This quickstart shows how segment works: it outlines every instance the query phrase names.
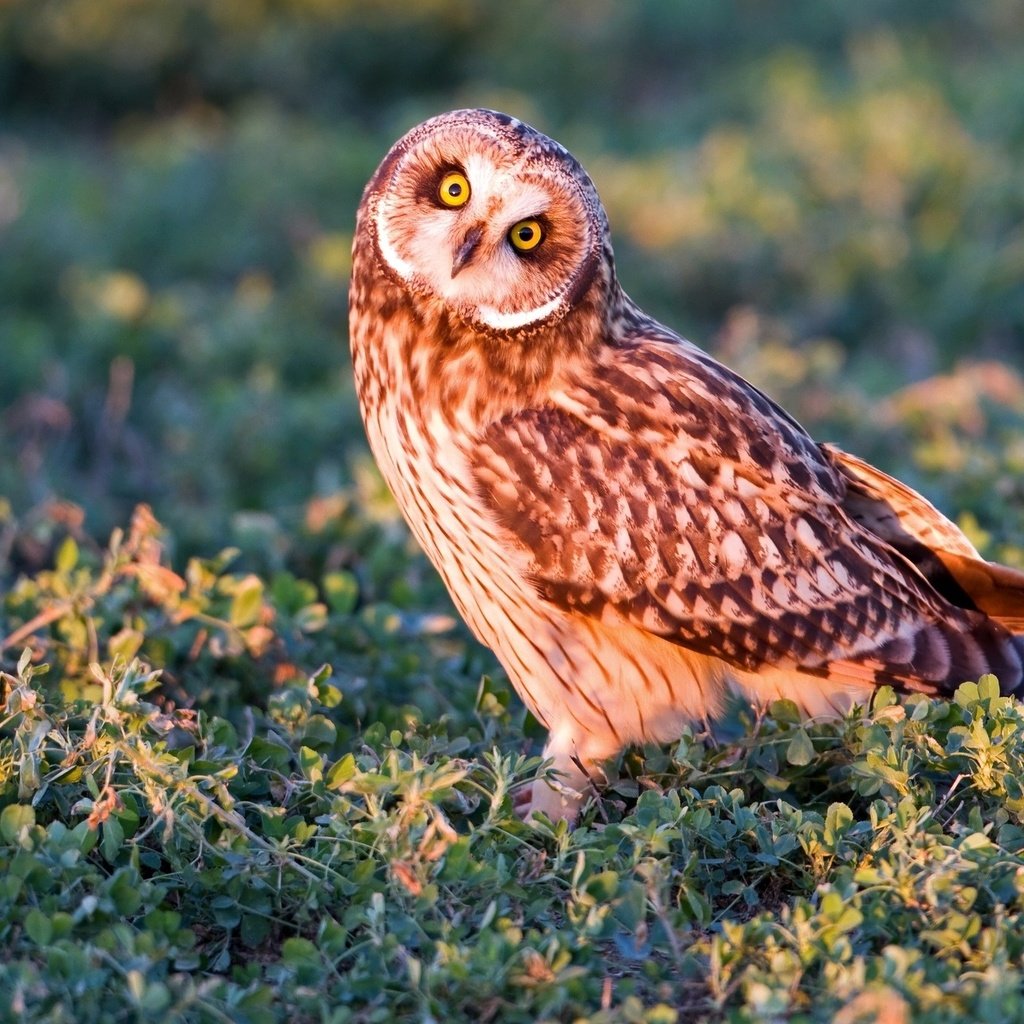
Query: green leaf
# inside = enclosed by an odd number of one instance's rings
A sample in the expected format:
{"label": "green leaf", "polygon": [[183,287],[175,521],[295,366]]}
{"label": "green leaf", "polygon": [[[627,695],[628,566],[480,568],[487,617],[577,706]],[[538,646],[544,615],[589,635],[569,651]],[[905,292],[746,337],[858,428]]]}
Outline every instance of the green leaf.
{"label": "green leaf", "polygon": [[118,870],[113,879],[110,888],[110,894],[115,906],[120,914],[126,917],[133,915],[142,904],[142,897],[139,891],[140,880],[135,872],[128,868]]}
{"label": "green leaf", "polygon": [[242,629],[252,626],[258,622],[261,614],[264,588],[261,580],[256,575],[248,575],[237,582],[232,598],[229,616],[230,623],[237,628]]}
{"label": "green leaf", "polygon": [[998,699],[1001,695],[999,682],[996,676],[992,674],[985,674],[980,677],[978,681],[978,690],[980,698],[984,700],[989,700]]}
{"label": "green leaf", "polygon": [[853,812],[847,804],[839,802],[832,802],[827,809],[825,823],[828,830],[837,834],[845,830],[853,821]]}
{"label": "green leaf", "polygon": [[0,815],[0,837],[10,843],[17,842],[22,834],[33,827],[36,822],[35,810],[30,806],[21,804],[11,804],[4,808]]}
{"label": "green leaf", "polygon": [[33,908],[26,914],[24,924],[25,930],[34,943],[41,946],[49,944],[53,935],[53,928],[51,919],[37,908]]}
{"label": "green leaf", "polygon": [[965,681],[958,686],[954,694],[954,699],[957,705],[966,710],[969,710],[977,704],[980,698],[980,692],[977,684],[969,681]]}
{"label": "green leaf", "polygon": [[67,535],[58,548],[55,560],[55,567],[58,572],[65,575],[71,572],[77,564],[79,557],[79,548],[73,537]]}
{"label": "green leaf", "polygon": [[317,714],[311,716],[305,725],[302,738],[307,745],[318,747],[331,747],[337,739],[337,728],[332,720],[322,715]]}
{"label": "green leaf", "polygon": [[295,614],[294,619],[296,626],[305,633],[312,633],[323,629],[327,623],[327,608],[322,602],[315,602],[302,608]]}
{"label": "green leaf", "polygon": [[645,1024],[677,1024],[679,1017],[678,1011],[665,1003],[658,1003],[646,1011],[644,1015],[644,1020]]}
{"label": "green leaf", "polygon": [[159,1014],[169,1006],[172,998],[169,990],[163,982],[156,981],[147,985],[139,1004],[144,1013]]}
{"label": "green leaf", "polygon": [[270,925],[266,918],[253,914],[243,914],[241,919],[240,932],[242,941],[247,947],[252,948],[258,947],[270,935]]}
{"label": "green leaf", "polygon": [[108,643],[108,649],[111,657],[119,657],[126,661],[131,661],[138,653],[145,639],[145,634],[137,630],[125,628],[112,635]]}
{"label": "green leaf", "polygon": [[809,764],[813,758],[815,753],[813,744],[806,730],[801,728],[795,731],[787,747],[786,759],[789,764],[796,766],[803,766]]}
{"label": "green leaf", "polygon": [[282,960],[289,967],[316,965],[321,962],[321,956],[315,944],[309,940],[301,937],[289,937],[282,945]]}
{"label": "green leaf", "polygon": [[769,708],[769,713],[774,720],[780,724],[785,725],[794,725],[799,723],[803,717],[799,708],[794,701],[787,699],[782,699],[772,702]]}
{"label": "green leaf", "polygon": [[878,688],[871,701],[871,709],[876,712],[888,707],[892,706],[898,703],[898,698],[894,689],[890,685],[885,685]]}
{"label": "green leaf", "polygon": [[348,753],[329,768],[325,780],[327,788],[333,790],[341,789],[345,784],[354,777],[358,770],[353,753]]}
{"label": "green leaf", "polygon": [[302,746],[298,754],[300,766],[305,777],[311,781],[318,782],[322,780],[323,776],[323,761],[322,757],[318,752],[307,746]]}
{"label": "green leaf", "polygon": [[612,899],[617,893],[619,884],[619,873],[610,870],[599,873],[587,880],[586,891],[598,901],[606,902]]}
{"label": "green leaf", "polygon": [[115,863],[121,855],[124,847],[124,830],[118,818],[112,815],[101,826],[102,833],[101,848],[104,858],[111,864]]}
{"label": "green leaf", "polygon": [[348,615],[354,611],[359,598],[359,587],[355,576],[349,571],[333,571],[325,574],[322,579],[323,590],[332,611],[337,614]]}

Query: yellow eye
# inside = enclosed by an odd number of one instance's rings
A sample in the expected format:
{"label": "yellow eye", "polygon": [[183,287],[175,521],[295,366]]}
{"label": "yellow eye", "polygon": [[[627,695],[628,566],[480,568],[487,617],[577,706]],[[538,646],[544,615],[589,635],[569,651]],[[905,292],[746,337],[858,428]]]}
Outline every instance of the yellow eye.
{"label": "yellow eye", "polygon": [[525,219],[515,224],[509,233],[509,239],[513,247],[520,252],[530,252],[540,244],[544,237],[542,227],[539,221],[535,219]]}
{"label": "yellow eye", "polygon": [[470,185],[468,180],[462,172],[452,171],[445,174],[441,180],[438,191],[438,196],[441,202],[446,206],[454,208],[460,207],[466,204],[470,197]]}

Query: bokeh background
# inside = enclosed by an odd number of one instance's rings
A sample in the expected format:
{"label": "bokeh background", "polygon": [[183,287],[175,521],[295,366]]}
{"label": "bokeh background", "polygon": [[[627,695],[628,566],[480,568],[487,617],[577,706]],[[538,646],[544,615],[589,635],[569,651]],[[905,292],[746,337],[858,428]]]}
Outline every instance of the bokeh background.
{"label": "bokeh background", "polygon": [[1024,7],[1016,0],[613,2],[609,0],[378,0],[372,4],[325,0],[27,0],[0,4],[0,521],[20,524],[0,546],[1,571],[47,557],[25,540],[54,522],[101,539],[145,500],[169,529],[177,557],[236,544],[258,568],[316,559],[310,536],[376,503],[388,507],[368,460],[351,384],[345,334],[346,289],[354,214],[363,184],[393,140],[421,118],[458,105],[491,105],[522,116],[566,144],[587,165],[609,209],[623,285],[661,319],[713,351],[790,407],[810,427],[905,477],[960,519],[991,556],[1021,562],[1024,492]]}
{"label": "bokeh background", "polygon": [[903,712],[884,691],[864,717],[807,727],[785,701],[752,724],[748,707],[724,708],[714,744],[696,725],[669,748],[631,749],[575,833],[518,822],[511,798],[541,770],[542,729],[526,713],[500,668],[457,621],[441,582],[415,548],[368,455],[353,392],[344,323],[354,215],[363,185],[395,138],[424,117],[460,105],[494,105],[526,118],[570,147],[590,170],[608,206],[623,284],[648,309],[737,368],[795,412],[813,430],[908,480],[958,519],[989,556],[1024,566],[1024,2],[1002,0],[0,0],[0,1023],[185,1022],[715,1022],[1022,1021],[1024,733],[1018,702],[998,700],[993,679],[963,685],[949,702],[910,697]]}

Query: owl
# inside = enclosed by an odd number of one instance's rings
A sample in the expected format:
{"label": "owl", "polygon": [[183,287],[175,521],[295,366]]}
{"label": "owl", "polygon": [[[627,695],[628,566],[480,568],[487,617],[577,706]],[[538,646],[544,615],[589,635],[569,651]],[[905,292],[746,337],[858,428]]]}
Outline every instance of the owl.
{"label": "owl", "polygon": [[1024,682],[1024,573],[984,561],[960,530],[913,490],[835,446],[816,443],[793,418],[751,384],[642,311],[618,285],[605,212],[590,177],[563,147],[514,117],[481,108],[449,112],[418,125],[395,144],[368,183],[357,215],[350,296],[350,339],[356,387],[370,447],[406,519],[475,636],[494,651],[526,705],[548,731],[545,753],[556,771],[534,783],[524,810],[572,820],[608,761],[629,744],[676,739],[685,725],[713,721],[733,694],[758,706],[786,697],[810,717],[841,715],[883,683],[905,692],[948,693],[961,682],[994,672],[1009,693]]}

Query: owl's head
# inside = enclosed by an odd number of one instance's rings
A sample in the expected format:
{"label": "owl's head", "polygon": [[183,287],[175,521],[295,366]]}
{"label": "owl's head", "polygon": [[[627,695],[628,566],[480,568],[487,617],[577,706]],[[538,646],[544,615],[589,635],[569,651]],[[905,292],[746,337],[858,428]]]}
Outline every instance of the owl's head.
{"label": "owl's head", "polygon": [[527,125],[506,115],[481,108],[449,112],[418,125],[393,146],[367,187],[364,202],[365,224],[375,241],[379,260],[412,292],[437,299],[448,312],[479,330],[505,332],[528,330],[561,320],[589,289],[601,265],[607,243],[607,221],[594,186],[577,161],[560,145]]}

